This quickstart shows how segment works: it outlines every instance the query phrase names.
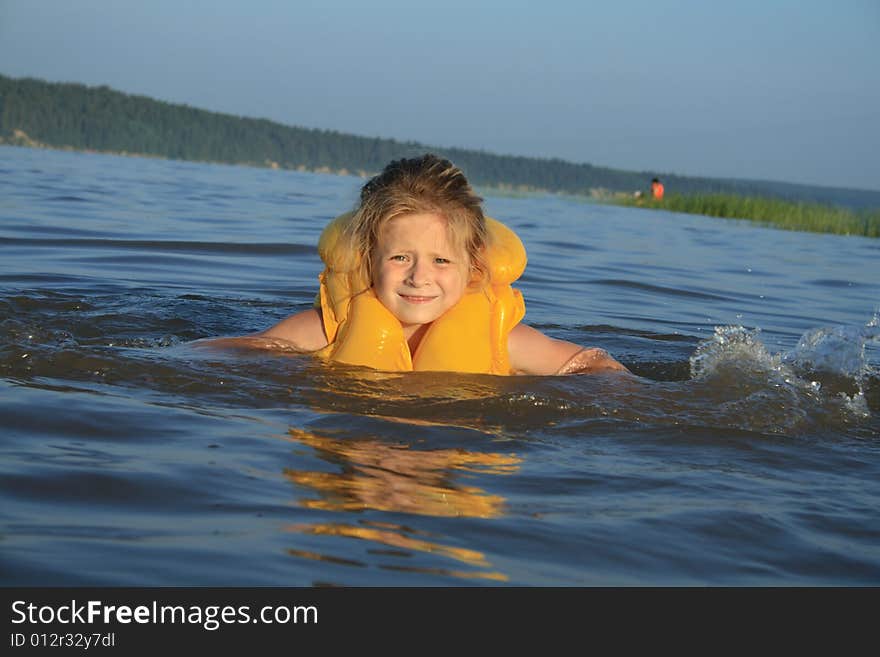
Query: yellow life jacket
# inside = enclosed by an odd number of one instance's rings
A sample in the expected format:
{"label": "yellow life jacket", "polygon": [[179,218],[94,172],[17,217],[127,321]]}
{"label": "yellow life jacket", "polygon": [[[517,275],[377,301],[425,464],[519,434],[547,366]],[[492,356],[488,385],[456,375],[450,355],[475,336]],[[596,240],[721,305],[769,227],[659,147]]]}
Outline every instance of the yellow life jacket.
{"label": "yellow life jacket", "polygon": [[358,259],[337,246],[339,238],[354,213],[345,213],[327,225],[321,236],[317,248],[326,268],[319,277],[321,289],[314,305],[320,308],[328,346],[316,352],[318,356],[334,362],[364,366],[385,371],[449,371],[509,375],[511,371],[507,343],[509,333],[526,314],[522,293],[509,285],[522,274],[526,264],[526,253],[521,241],[513,231],[494,219],[486,218],[490,239],[487,261],[490,269],[489,283],[481,288],[467,290],[461,300],[430,325],[414,354],[410,352],[401,324],[379,300],[368,282],[359,274]]}

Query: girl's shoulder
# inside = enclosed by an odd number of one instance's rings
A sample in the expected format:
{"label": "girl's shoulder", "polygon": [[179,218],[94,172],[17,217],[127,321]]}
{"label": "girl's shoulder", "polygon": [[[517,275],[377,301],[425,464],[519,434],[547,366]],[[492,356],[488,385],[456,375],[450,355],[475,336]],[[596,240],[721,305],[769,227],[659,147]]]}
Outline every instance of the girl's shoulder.
{"label": "girl's shoulder", "polygon": [[520,322],[510,331],[508,338],[508,350],[511,366],[514,371],[526,374],[543,375],[549,375],[556,374],[563,365],[581,350],[580,346],[573,343],[551,338],[540,331]]}
{"label": "girl's shoulder", "polygon": [[514,371],[522,374],[543,375],[589,373],[608,371],[629,371],[601,348],[586,348],[571,342],[551,338],[540,331],[520,322],[508,335],[508,349],[511,366]]}
{"label": "girl's shoulder", "polygon": [[316,351],[327,346],[328,342],[323,326],[322,318],[319,309],[312,308],[290,316],[257,335],[262,337],[279,339],[293,344],[303,351]]}

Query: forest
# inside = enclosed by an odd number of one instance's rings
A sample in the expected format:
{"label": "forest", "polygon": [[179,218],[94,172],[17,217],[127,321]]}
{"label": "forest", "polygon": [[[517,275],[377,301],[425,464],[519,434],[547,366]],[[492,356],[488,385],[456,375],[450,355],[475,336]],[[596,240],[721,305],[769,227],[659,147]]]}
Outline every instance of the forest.
{"label": "forest", "polygon": [[[229,115],[116,91],[108,87],[0,76],[0,143],[143,155],[175,159],[369,175],[378,171],[391,160],[430,151],[446,157],[461,167],[475,185],[502,189],[539,191],[605,197],[645,190],[653,176],[661,177],[667,189],[679,194],[722,193],[773,197],[835,204],[840,190],[781,182],[684,176],[658,171],[630,171],[555,159],[494,154],[485,151],[441,147],[382,138],[358,136],[335,131],[284,125],[270,120]],[[847,190],[846,198],[849,205],[877,206],[879,192]]]}

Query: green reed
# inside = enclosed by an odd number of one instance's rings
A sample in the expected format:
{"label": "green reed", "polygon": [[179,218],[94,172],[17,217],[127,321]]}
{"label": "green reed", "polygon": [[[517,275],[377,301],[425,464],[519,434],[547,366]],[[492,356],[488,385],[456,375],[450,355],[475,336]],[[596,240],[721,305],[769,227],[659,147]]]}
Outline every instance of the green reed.
{"label": "green reed", "polygon": [[844,208],[816,203],[797,202],[761,197],[740,196],[731,194],[695,194],[691,195],[670,195],[661,200],[642,197],[616,196],[614,202],[624,205],[725,218],[749,220],[784,229],[804,231],[873,237],[880,237],[880,209],[855,211]]}

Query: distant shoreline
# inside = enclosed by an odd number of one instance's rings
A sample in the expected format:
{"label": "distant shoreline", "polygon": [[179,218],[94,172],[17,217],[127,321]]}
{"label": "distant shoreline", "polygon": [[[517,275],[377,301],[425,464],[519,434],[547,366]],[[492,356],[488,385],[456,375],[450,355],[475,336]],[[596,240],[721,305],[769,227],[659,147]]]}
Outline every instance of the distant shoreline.
{"label": "distant shoreline", "polygon": [[558,159],[496,154],[480,150],[452,147],[448,148],[281,124],[270,120],[230,115],[120,92],[107,87],[0,76],[0,138],[7,143],[96,152],[167,158],[173,160],[230,164],[368,177],[395,159],[433,152],[457,163],[475,186],[512,193],[562,194],[602,201],[648,189],[650,179],[660,177],[670,194],[731,194],[823,203],[855,209],[880,207],[880,190],[861,190],[771,181],[686,176],[658,171],[631,171]]}
{"label": "distant shoreline", "polygon": [[[561,196],[582,201],[683,213],[720,218],[728,218],[757,222],[770,227],[800,231],[880,238],[880,209],[857,211],[816,203],[795,202],[759,197],[749,197],[730,194],[700,195],[671,195],[661,200],[606,190],[591,190],[590,194],[574,194],[530,187],[500,184],[475,186],[496,195],[510,197],[537,195]],[[174,161],[176,159],[154,154],[77,148],[45,144],[31,138],[24,131],[16,130],[12,140],[0,138],[0,145],[67,152],[87,153]],[[205,164],[229,166],[242,166],[335,175],[351,176],[365,179],[373,175],[363,171],[354,173],[346,169],[333,170],[328,167],[309,169],[304,166],[284,169],[274,162],[260,163],[211,161],[207,160],[176,160]]]}
{"label": "distant shoreline", "polygon": [[[351,171],[344,167],[337,170],[325,166],[312,168],[301,165],[294,167],[282,167],[277,162],[268,161],[264,163],[254,162],[235,162],[172,158],[167,156],[148,153],[77,148],[69,145],[50,145],[31,139],[24,131],[17,130],[13,138],[4,138],[0,134],[0,146],[5,146],[57,151],[152,159],[167,161],[176,161],[223,166],[244,166],[244,167],[356,177],[365,180],[379,172]],[[602,189],[592,190],[590,194],[579,194],[562,192],[523,185],[513,185],[501,183],[496,185],[475,185],[476,188],[488,190],[500,196],[511,197],[533,195],[544,195],[561,196],[589,201],[603,202],[612,198],[613,194]]]}

